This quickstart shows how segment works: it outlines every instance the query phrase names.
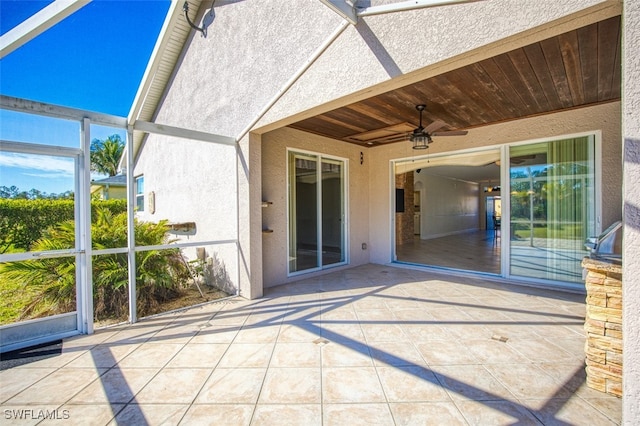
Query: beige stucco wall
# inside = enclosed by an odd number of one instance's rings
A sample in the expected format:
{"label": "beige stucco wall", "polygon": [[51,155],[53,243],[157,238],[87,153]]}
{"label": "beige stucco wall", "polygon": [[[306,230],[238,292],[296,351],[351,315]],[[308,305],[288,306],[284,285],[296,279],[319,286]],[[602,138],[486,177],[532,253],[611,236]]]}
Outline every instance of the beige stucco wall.
{"label": "beige stucco wall", "polygon": [[[237,189],[236,180],[236,147],[163,136],[151,135],[136,163],[134,170],[135,176],[144,175],[145,211],[136,213],[137,218],[144,221],[155,222],[165,220],[171,223],[195,222],[195,231],[184,234],[177,233],[169,237],[177,242],[190,243],[229,240],[236,240],[238,225]],[[234,288],[238,288],[238,257],[235,243],[218,245],[203,244],[208,257],[215,257],[223,266]],[[151,212],[149,202],[151,191],[155,195],[155,212]],[[191,260],[195,259],[195,248],[185,249],[186,256]]]}
{"label": "beige stucco wall", "polygon": [[[268,287],[301,278],[287,278],[287,269],[288,249],[287,242],[287,194],[288,188],[286,172],[287,156],[287,148],[338,157],[346,160],[348,169],[348,208],[347,213],[349,232],[348,248],[350,257],[349,267],[369,263],[368,250],[362,250],[362,244],[369,241],[369,223],[368,214],[369,194],[369,180],[368,151],[357,146],[291,129],[283,128],[263,135],[262,156],[262,200],[274,203],[262,209],[263,228],[271,229],[274,233],[264,233],[262,239],[263,275],[264,286]],[[360,164],[360,151],[364,154],[363,165]]]}
{"label": "beige stucco wall", "polygon": [[640,1],[625,1],[625,14],[623,18],[623,45],[624,49],[623,66],[623,104],[622,119],[624,150],[624,182],[623,193],[624,207],[623,292],[623,421],[624,425],[640,425],[640,352],[640,196],[640,104],[640,61],[638,57],[640,42]]}

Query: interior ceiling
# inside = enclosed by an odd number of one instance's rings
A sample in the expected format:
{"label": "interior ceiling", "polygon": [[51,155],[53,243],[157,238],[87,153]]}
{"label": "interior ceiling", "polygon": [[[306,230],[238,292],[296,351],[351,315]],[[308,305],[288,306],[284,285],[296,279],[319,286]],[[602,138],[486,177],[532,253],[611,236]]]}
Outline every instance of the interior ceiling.
{"label": "interior ceiling", "polygon": [[[476,63],[291,124],[292,128],[367,147],[373,147],[406,140],[406,134],[418,126],[419,117],[415,105],[426,104],[423,121],[425,127],[433,121],[442,120],[447,124],[439,131],[462,130],[602,103],[619,100],[621,96],[620,17],[616,16]],[[434,136],[436,144],[440,137]]]}

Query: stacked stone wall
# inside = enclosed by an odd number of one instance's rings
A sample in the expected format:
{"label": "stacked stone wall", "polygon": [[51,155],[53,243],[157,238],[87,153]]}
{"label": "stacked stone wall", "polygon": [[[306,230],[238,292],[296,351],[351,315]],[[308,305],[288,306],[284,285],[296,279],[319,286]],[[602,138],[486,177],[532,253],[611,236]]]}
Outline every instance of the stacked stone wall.
{"label": "stacked stone wall", "polygon": [[599,391],[618,396],[622,396],[622,277],[621,266],[590,259],[585,259],[582,266],[587,269],[586,286],[587,293],[586,302],[586,315],[585,322],[586,342],[585,346],[586,358],[587,386]]}

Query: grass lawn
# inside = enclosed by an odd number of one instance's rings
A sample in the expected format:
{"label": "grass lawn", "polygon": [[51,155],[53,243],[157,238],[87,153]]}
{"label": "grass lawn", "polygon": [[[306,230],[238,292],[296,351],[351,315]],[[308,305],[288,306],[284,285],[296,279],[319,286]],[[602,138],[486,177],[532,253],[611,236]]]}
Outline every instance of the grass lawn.
{"label": "grass lawn", "polygon": [[0,282],[0,325],[6,325],[18,321],[20,318],[20,314],[23,308],[31,299],[35,293],[35,291],[29,289],[28,286],[25,287],[17,283],[4,281]]}

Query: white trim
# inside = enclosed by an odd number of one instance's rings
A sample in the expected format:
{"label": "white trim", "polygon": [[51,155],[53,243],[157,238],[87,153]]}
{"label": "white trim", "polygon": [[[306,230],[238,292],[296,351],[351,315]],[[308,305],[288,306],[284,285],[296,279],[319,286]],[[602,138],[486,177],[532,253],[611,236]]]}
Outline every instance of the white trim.
{"label": "white trim", "polygon": [[0,95],[0,108],[12,111],[22,112],[27,114],[45,116],[81,122],[85,118],[89,118],[93,124],[103,125],[110,127],[126,128],[127,124],[126,118],[113,115],[106,114],[87,111],[74,108],[60,106],[46,103],[27,100],[4,95]]}
{"label": "white trim", "polygon": [[90,166],[91,122],[90,118],[84,118],[81,123],[81,145],[83,153],[79,158],[76,168],[77,177],[76,182],[76,247],[79,252],[76,256],[76,274],[77,278],[76,289],[78,330],[85,334],[92,334],[94,329],[93,322],[93,303],[92,250],[91,215],[91,196],[90,192],[91,180]]}
{"label": "white trim", "polygon": [[0,140],[0,151],[4,151],[17,153],[54,156],[74,158],[82,154],[82,150],[81,149],[47,145]]}
{"label": "white trim", "polygon": [[171,32],[175,26],[175,22],[182,17],[180,12],[182,6],[181,1],[172,1],[159,34],[155,45],[134,99],[129,113],[127,117],[125,126],[134,122],[137,120],[148,92],[153,82],[156,73],[162,61],[162,53],[165,49],[171,38]]}
{"label": "white trim", "polygon": [[[501,270],[500,273],[502,277],[508,277],[510,268],[509,260],[510,258],[510,224],[511,220],[510,177],[510,164],[509,145],[505,144],[501,149],[500,183],[501,189],[501,200],[502,215],[500,235],[500,248],[501,252],[500,265]],[[507,238],[502,237],[506,234]]]}
{"label": "white trim", "polygon": [[398,161],[392,159],[389,164],[390,165],[389,176],[389,217],[391,218],[390,223],[390,247],[391,251],[390,262],[397,262],[396,241],[396,189],[395,185],[396,167]]}
{"label": "white trim", "polygon": [[127,206],[127,240],[128,262],[128,281],[129,323],[136,323],[137,317],[136,302],[137,298],[136,289],[136,272],[135,249],[135,213],[136,201],[135,186],[133,148],[133,127],[128,125],[125,150],[126,156]]}
{"label": "white trim", "polygon": [[200,141],[234,146],[237,144],[236,139],[227,136],[212,134],[204,132],[182,128],[161,124],[154,123],[138,120],[136,120],[133,126],[134,130],[153,134],[157,134]]}
{"label": "white trim", "polygon": [[34,14],[0,37],[0,58],[4,57],[22,46],[80,9],[89,3],[92,0],[57,0],[47,6]]}
{"label": "white trim", "polygon": [[322,3],[340,16],[351,24],[356,26],[358,19],[354,6],[349,4],[344,0],[320,0]]}

